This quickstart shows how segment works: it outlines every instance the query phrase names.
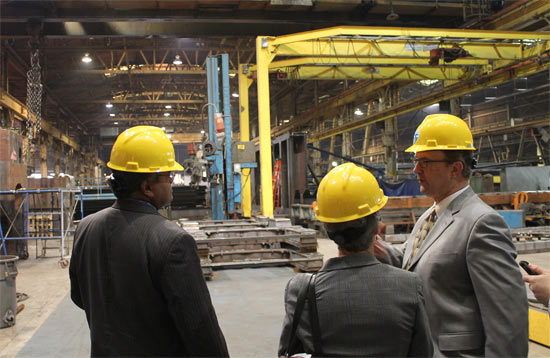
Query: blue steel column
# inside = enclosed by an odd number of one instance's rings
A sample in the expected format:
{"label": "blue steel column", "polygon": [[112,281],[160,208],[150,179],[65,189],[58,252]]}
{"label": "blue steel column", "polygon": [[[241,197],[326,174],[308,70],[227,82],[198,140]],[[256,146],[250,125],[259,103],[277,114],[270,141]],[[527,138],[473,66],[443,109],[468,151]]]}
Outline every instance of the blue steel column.
{"label": "blue steel column", "polygon": [[234,191],[234,186],[231,149],[232,145],[232,124],[230,104],[229,68],[228,54],[221,54],[222,66],[222,90],[225,136],[225,178],[227,198],[227,214],[233,214],[235,210]]}
{"label": "blue steel column", "polygon": [[[217,58],[213,57],[208,57],[207,62],[208,98],[208,104],[209,126],[209,138],[219,149],[216,132],[214,113],[219,110],[219,95],[217,62]],[[215,185],[211,185],[212,215],[212,220],[220,220],[224,219],[223,209],[224,205],[223,200],[223,182]],[[211,165],[209,169],[212,174],[216,174],[220,176],[223,174],[223,152],[217,149],[214,155],[214,165]]]}

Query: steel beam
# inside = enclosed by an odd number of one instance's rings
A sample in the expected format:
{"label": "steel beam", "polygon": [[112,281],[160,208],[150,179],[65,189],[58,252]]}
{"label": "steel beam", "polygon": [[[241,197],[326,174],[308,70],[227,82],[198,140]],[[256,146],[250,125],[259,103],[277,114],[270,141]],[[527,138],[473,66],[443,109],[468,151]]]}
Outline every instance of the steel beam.
{"label": "steel beam", "polygon": [[[540,32],[538,37],[530,36],[526,38],[517,40],[509,39],[510,43],[502,40],[489,40],[482,42],[456,41],[444,44],[438,37],[431,41],[421,40],[392,40],[388,39],[382,40],[375,39],[371,40],[358,38],[342,39],[329,39],[321,38],[314,40],[287,43],[280,45],[271,45],[271,52],[279,56],[325,56],[330,57],[351,58],[350,63],[356,62],[353,57],[399,57],[424,58],[428,62],[430,55],[430,50],[438,48],[448,48],[459,47],[466,51],[473,57],[477,59],[485,59],[520,60],[526,58],[531,53],[537,53],[548,49],[548,42],[550,38],[550,34]],[[532,45],[529,49],[526,45]],[[325,62],[330,62],[329,58]]]}
{"label": "steel beam", "polygon": [[187,117],[111,117],[107,118],[108,120],[115,121],[163,121],[178,122],[199,121],[203,119],[199,116],[191,116]]}
{"label": "steel beam", "polygon": [[[429,58],[397,56],[393,57],[377,57],[335,56],[307,56],[287,59],[278,61],[274,61],[269,65],[270,69],[279,69],[281,68],[308,65],[327,66],[339,66],[346,65],[353,66],[376,65],[397,66],[401,65],[422,66],[420,65],[429,66],[428,62]],[[469,58],[460,58],[444,65],[448,67],[463,66],[479,66],[489,64],[489,59]]]}
{"label": "steel beam", "polygon": [[310,41],[318,41],[323,38],[329,38],[347,37],[347,41],[358,39],[362,37],[382,38],[391,37],[397,39],[416,40],[429,39],[432,43],[447,40],[457,41],[458,40],[466,40],[470,41],[477,40],[550,40],[550,34],[537,32],[499,31],[458,29],[426,28],[379,27],[355,26],[339,26],[320,30],[316,30],[281,36],[274,38],[270,38],[270,46],[277,47],[291,43]]}
{"label": "steel beam", "polygon": [[320,64],[306,66],[288,67],[278,71],[287,73],[287,80],[309,80],[313,79],[324,80],[336,80],[340,79],[347,80],[387,79],[400,80],[413,80],[413,81],[430,79],[431,80],[465,80],[489,72],[486,66],[472,68],[469,66],[456,67],[452,66],[403,66],[379,67],[359,65],[329,65]]}
{"label": "steel beam", "polygon": [[[138,68],[134,69],[127,70],[121,69],[80,69],[69,71],[70,72],[89,74],[102,74],[108,77],[114,75],[126,74],[131,75],[192,75],[194,74],[204,76],[207,72],[203,69],[170,68],[164,69],[145,69]],[[66,69],[62,72],[67,72]]]}
{"label": "steel beam", "polygon": [[[25,105],[24,105],[15,98],[6,92],[0,89],[0,106],[4,106],[12,110],[15,114],[18,119],[23,122],[26,121],[27,113],[27,109]],[[42,131],[46,133],[52,137],[60,141],[69,146],[79,152],[81,149],[79,144],[60,131],[51,124],[46,120],[42,118],[41,123]]]}
{"label": "steel beam", "polygon": [[275,56],[268,51],[268,38],[264,37],[257,37],[256,42],[256,52],[257,70],[258,116],[259,128],[260,150],[261,201],[262,214],[267,217],[273,218],[272,170],[270,120],[270,113],[269,76],[268,71],[270,63]]}
{"label": "steel beam", "polygon": [[549,55],[543,55],[540,59],[526,61],[475,79],[456,83],[441,90],[422,97],[416,98],[397,105],[388,109],[343,125],[323,132],[312,134],[308,137],[310,142],[327,138],[363,127],[370,124],[407,113],[441,101],[446,100],[479,90],[487,87],[494,86],[510,80],[516,77],[523,77],[541,71],[546,71],[550,70]]}
{"label": "steel beam", "polygon": [[[345,91],[339,95],[327,101],[320,104],[311,110],[300,114],[300,116],[286,124],[272,129],[272,136],[276,137],[282,134],[307,125],[312,120],[321,116],[329,116],[336,112],[338,108],[350,103],[357,103],[367,101],[378,97],[377,92],[393,82],[389,80],[379,80],[377,81],[364,82]],[[399,85],[404,85],[409,84],[409,81],[401,81]]]}
{"label": "steel beam", "polygon": [[206,103],[206,99],[203,100],[199,99],[188,99],[180,100],[182,99],[168,100],[160,100],[148,99],[144,100],[138,99],[123,99],[101,100],[87,100],[84,99],[80,100],[76,100],[72,102],[96,103],[107,104],[107,103],[116,104],[202,104]]}
{"label": "steel beam", "polygon": [[[244,65],[240,63],[238,72],[239,88],[239,103],[240,125],[240,141],[250,141],[249,118],[249,103],[248,90],[253,82],[253,80],[247,77],[244,71]],[[242,200],[242,206],[243,216],[249,218],[251,217],[251,209],[252,205],[251,200],[251,169],[247,168],[242,168],[241,192]]]}
{"label": "steel beam", "polygon": [[529,1],[518,1],[509,7],[516,7],[510,10],[505,9],[501,11],[506,13],[498,13],[490,17],[488,21],[480,26],[484,29],[493,30],[497,29],[501,30],[520,29],[525,28],[537,21],[544,20],[550,15],[550,2],[546,0],[533,0]]}

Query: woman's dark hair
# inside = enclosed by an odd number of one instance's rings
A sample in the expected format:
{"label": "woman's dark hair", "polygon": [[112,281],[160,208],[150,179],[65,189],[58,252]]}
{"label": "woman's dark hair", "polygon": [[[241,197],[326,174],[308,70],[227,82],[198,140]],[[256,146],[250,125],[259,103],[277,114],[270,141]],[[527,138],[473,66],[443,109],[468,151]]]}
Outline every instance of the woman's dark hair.
{"label": "woman's dark hair", "polygon": [[377,213],[352,221],[343,223],[325,224],[325,227],[329,238],[336,242],[339,247],[349,252],[358,252],[366,250],[371,246],[378,228],[378,213]]}

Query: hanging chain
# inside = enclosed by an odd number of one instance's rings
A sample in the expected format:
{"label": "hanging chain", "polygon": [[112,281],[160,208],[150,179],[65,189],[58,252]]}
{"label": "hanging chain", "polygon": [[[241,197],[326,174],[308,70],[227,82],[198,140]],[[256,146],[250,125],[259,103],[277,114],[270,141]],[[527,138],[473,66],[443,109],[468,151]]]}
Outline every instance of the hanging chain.
{"label": "hanging chain", "polygon": [[27,128],[27,135],[29,142],[32,142],[34,138],[38,138],[41,128],[41,123],[42,89],[43,87],[41,83],[41,68],[39,62],[39,50],[35,49],[31,56],[31,67],[27,74],[27,120],[26,124]]}

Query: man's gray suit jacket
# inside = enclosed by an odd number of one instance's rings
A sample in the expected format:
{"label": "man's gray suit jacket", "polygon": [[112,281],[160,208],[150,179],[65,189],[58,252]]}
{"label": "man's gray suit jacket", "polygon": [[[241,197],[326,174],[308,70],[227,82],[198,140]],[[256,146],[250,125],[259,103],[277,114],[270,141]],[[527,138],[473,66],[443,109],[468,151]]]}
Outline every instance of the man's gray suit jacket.
{"label": "man's gray suit jacket", "polygon": [[[528,303],[522,277],[515,259],[517,255],[508,226],[500,215],[480,199],[469,187],[449,204],[446,210],[441,214],[415,257],[409,270],[418,273],[423,282],[426,304],[436,356],[477,356],[526,357],[528,350]],[[404,267],[411,255],[415,236],[428,214],[429,210],[420,217],[411,234],[401,250],[388,246],[391,264]]]}
{"label": "man's gray suit jacket", "polygon": [[[363,253],[329,259],[318,273],[315,281],[316,299],[324,356],[355,357],[366,356],[379,357],[432,356],[433,351],[422,293],[422,285],[418,276],[380,263],[374,256]],[[279,347],[279,357],[287,352],[287,343],[291,330],[298,293],[301,287],[308,284],[307,274],[298,274],[288,282],[285,294],[285,308],[286,312]],[[297,344],[290,353],[308,352],[312,354],[313,348],[307,301],[297,330]]]}

